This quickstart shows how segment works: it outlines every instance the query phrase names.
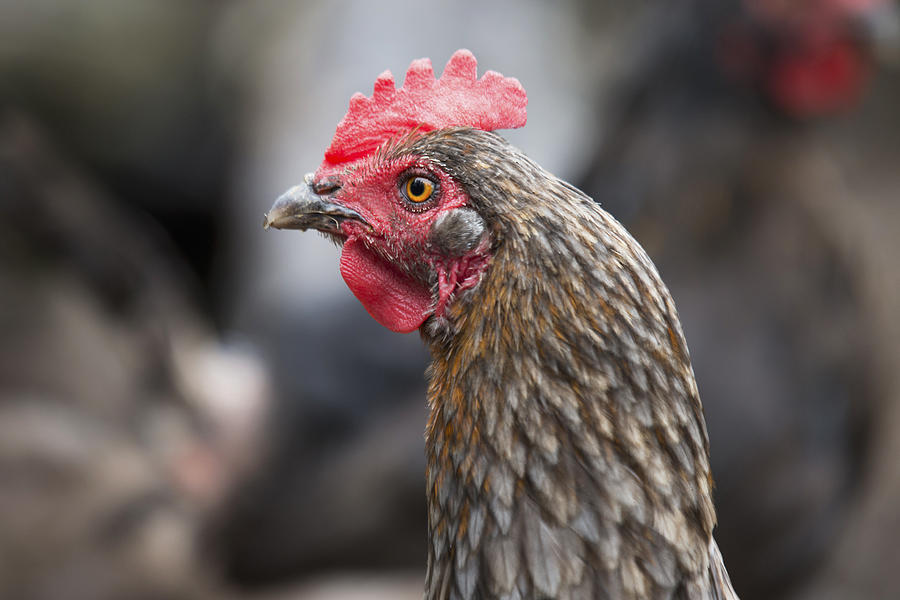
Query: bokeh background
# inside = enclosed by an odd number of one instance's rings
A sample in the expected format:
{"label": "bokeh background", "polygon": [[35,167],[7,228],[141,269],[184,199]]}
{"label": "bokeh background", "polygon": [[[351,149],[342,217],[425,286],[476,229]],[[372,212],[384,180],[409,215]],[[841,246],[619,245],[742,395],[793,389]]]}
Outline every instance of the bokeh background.
{"label": "bokeh background", "polygon": [[13,600],[421,598],[425,547],[423,427],[425,352],[417,336],[392,334],[373,322],[341,283],[335,247],[319,236],[263,232],[262,215],[276,196],[316,167],[352,92],[369,91],[376,75],[389,67],[400,81],[411,59],[429,55],[439,70],[455,49],[466,46],[488,68],[519,78],[529,93],[529,125],[507,137],[551,171],[583,188],[627,225],[656,261],[679,306],[709,423],[719,519],[716,535],[743,600],[900,598],[900,6],[891,0],[500,1],[402,1],[0,0],[0,598]]}

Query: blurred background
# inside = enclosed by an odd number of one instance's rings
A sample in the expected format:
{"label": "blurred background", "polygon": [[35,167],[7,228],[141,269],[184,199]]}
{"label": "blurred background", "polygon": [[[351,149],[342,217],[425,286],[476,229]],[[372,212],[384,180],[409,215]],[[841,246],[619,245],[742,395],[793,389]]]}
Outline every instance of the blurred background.
{"label": "blurred background", "polygon": [[900,22],[900,6],[891,0],[502,1],[328,2],[173,0],[0,0],[0,598],[13,600],[421,598],[425,553],[423,428],[425,351],[417,335],[394,335],[376,324],[346,289],[337,271],[337,249],[319,236],[263,232],[262,215],[277,195],[316,168],[353,91],[369,93],[375,77],[387,67],[400,79],[411,59],[429,55],[438,72],[455,49],[470,48],[485,68],[519,78],[529,94],[529,125],[506,136],[549,170],[583,188],[628,226],[655,260],[680,310],[708,420],[719,514],[717,536],[736,588],[744,600],[900,598]]}

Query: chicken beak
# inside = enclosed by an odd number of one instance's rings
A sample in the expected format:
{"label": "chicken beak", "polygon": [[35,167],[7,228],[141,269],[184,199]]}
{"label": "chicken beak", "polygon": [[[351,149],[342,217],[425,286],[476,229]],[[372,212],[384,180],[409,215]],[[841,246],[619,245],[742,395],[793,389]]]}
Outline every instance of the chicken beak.
{"label": "chicken beak", "polygon": [[265,216],[263,226],[266,230],[272,227],[278,229],[297,229],[303,231],[310,229],[316,229],[323,232],[340,234],[340,223],[347,219],[353,219],[365,224],[365,220],[357,212],[331,201],[331,194],[317,194],[314,190],[309,175],[304,183],[293,187],[279,197]]}

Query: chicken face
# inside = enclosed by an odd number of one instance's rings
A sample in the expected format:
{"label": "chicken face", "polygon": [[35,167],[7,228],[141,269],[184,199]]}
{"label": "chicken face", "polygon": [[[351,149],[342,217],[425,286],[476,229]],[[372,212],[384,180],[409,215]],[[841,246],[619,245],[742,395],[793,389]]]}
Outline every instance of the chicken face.
{"label": "chicken face", "polygon": [[445,309],[458,293],[476,286],[490,260],[491,244],[486,223],[470,206],[467,192],[442,168],[441,163],[416,150],[420,142],[475,130],[485,132],[525,125],[527,98],[519,81],[489,70],[478,79],[476,58],[467,50],[459,50],[450,58],[441,77],[436,80],[429,59],[413,60],[402,87],[396,90],[392,74],[386,70],[375,82],[372,96],[354,95],[318,170],[278,199],[266,218],[265,227],[300,229],[317,229],[343,245],[340,272],[353,293],[377,321],[395,332],[412,332],[431,318],[439,326],[445,323]]}
{"label": "chicken face", "polygon": [[[266,217],[265,225],[281,229],[317,229],[342,244],[341,273],[349,288],[378,322],[396,332],[411,332],[418,328],[430,317],[442,319],[448,303],[460,292],[476,285],[490,260],[490,240],[484,220],[468,206],[468,196],[458,183],[431,161],[408,152],[408,143],[419,137],[408,136],[404,142],[384,147],[373,155],[340,168],[322,168],[279,198]],[[444,132],[434,132],[425,136],[440,135]]]}

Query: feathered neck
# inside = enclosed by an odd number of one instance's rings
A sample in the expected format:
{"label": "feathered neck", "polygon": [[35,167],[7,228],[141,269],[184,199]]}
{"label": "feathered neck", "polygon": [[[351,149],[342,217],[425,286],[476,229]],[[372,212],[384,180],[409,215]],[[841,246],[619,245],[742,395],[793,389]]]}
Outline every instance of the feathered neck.
{"label": "feathered neck", "polygon": [[[475,208],[487,221],[494,239],[493,259],[481,282],[450,305],[444,330],[423,334],[433,353],[428,394],[430,413],[426,436],[429,537],[428,597],[442,597],[447,586],[487,585],[481,591],[489,596],[522,575],[542,594],[559,584],[558,577],[544,578],[548,564],[571,578],[585,545],[601,547],[613,533],[599,531],[610,518],[632,522],[681,563],[700,572],[708,566],[707,550],[714,522],[706,431],[688,354],[671,298],[642,249],[618,223],[583,194],[549,174],[495,135],[461,129],[439,140],[434,134],[418,142],[417,151],[437,162],[464,186]],[[500,545],[513,544],[522,561],[511,576],[503,565],[483,566]],[[557,536],[553,551],[533,548],[535,524]],[[476,560],[480,575],[471,580],[459,577]],[[493,165],[488,171],[472,167],[480,164]]]}

